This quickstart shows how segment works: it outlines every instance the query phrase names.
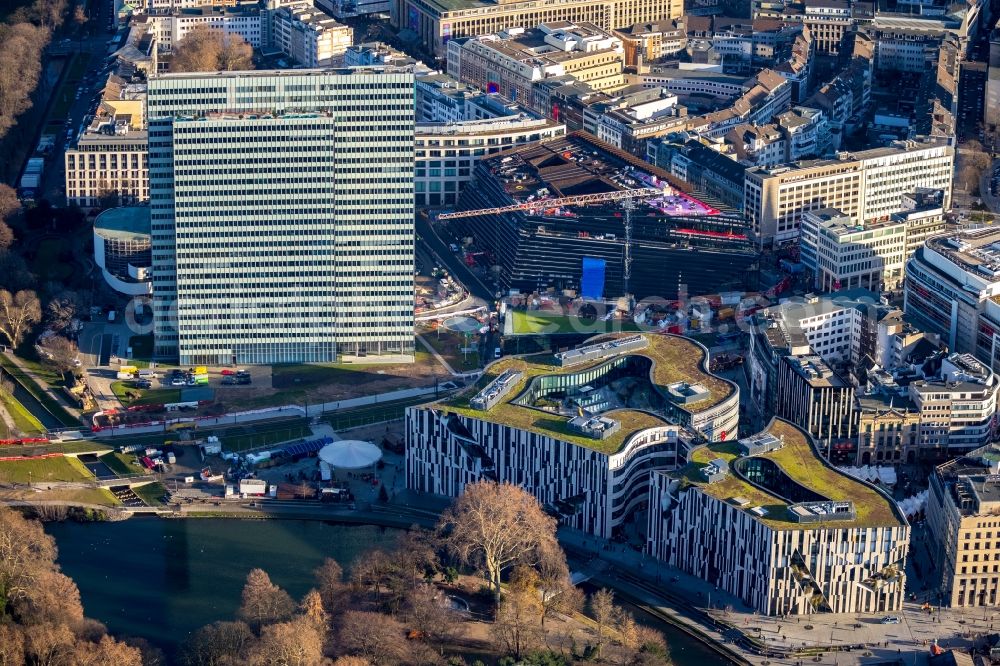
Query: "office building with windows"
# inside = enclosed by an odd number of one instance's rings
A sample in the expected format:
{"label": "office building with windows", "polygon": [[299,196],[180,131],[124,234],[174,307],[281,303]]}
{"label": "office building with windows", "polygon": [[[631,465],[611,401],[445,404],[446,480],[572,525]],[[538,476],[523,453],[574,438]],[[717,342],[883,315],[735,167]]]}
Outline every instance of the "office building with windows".
{"label": "office building with windows", "polygon": [[690,449],[685,466],[673,471],[653,471],[649,485],[648,554],[732,594],[760,614],[770,615],[828,613],[886,613],[901,609],[906,585],[905,562],[909,544],[909,525],[891,497],[875,487],[834,469],[817,451],[808,434],[784,420],[774,418],[762,433],[731,442],[721,442]]}
{"label": "office building with windows", "polygon": [[1000,446],[990,444],[938,466],[930,480],[930,491],[927,504],[927,525],[932,557],[937,566],[934,573],[940,576],[940,595],[938,603],[954,607],[994,607],[1000,604],[1000,477]]}
{"label": "office building with windows", "polygon": [[494,363],[474,387],[452,398],[406,410],[406,487],[417,492],[459,496],[467,484],[486,479],[520,484],[565,524],[607,539],[614,535],[646,506],[650,469],[674,469],[685,462],[687,450],[699,442],[734,438],[739,418],[739,386],[708,372],[708,351],[696,342],[679,336],[648,334],[618,334],[591,339],[582,347],[554,355],[542,355],[506,358]]}
{"label": "office building with windows", "polygon": [[907,261],[904,295],[904,309],[915,325],[941,336],[942,341],[953,351],[973,354],[995,371],[1000,371],[1000,265],[1000,231],[992,227],[978,228],[930,238]]}
{"label": "office building with windows", "polygon": [[376,69],[351,70],[300,70],[168,74],[150,79],[148,103],[151,233],[153,273],[155,355],[183,364],[256,364],[335,361],[347,357],[413,358],[414,153],[413,73]]}
{"label": "office building with windows", "polygon": [[801,161],[769,167],[757,167],[747,171],[745,187],[745,210],[758,240],[764,245],[797,240],[803,214],[811,210],[836,208],[857,223],[885,220],[905,207],[903,197],[918,188],[943,190],[942,206],[946,209],[950,206],[954,156],[954,149],[946,139],[927,138],[896,142],[889,147],[853,152],[838,152],[837,159]]}

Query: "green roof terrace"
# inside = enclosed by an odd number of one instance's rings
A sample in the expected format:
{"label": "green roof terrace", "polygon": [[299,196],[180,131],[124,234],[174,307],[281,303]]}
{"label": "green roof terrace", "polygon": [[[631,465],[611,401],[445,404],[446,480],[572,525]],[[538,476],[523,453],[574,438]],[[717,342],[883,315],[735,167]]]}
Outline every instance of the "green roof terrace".
{"label": "green roof terrace", "polygon": [[[704,391],[696,402],[674,403],[675,407],[693,414],[709,409],[735,393],[734,385],[707,372],[708,351],[697,343],[677,335],[639,334],[646,338],[647,346],[564,368],[552,354],[504,358],[491,364],[476,384],[457,396],[434,404],[434,408],[486,421],[535,432],[597,450],[608,455],[616,453],[638,431],[670,424],[660,413],[662,404],[669,400],[667,387],[680,382],[701,387]],[[602,376],[617,372],[618,376],[627,375],[636,380],[634,398],[627,406],[595,411],[621,423],[621,429],[602,440],[586,436],[573,429],[568,421],[575,415],[553,411],[556,401],[548,398],[535,380],[547,376],[582,375],[605,365]],[[516,381],[491,408],[484,410],[473,407],[470,400],[508,370],[520,373]],[[599,336],[587,341],[587,345],[636,336],[635,332]]]}
{"label": "green roof terrace", "polygon": [[[774,529],[829,529],[904,525],[905,521],[893,501],[872,486],[835,469],[819,456],[808,434],[788,422],[775,417],[764,431],[784,440],[780,448],[749,456],[741,456],[741,444],[737,441],[707,444],[691,451],[688,464],[670,475],[680,480],[684,486],[696,486],[703,492],[717,499],[746,507],[748,511],[760,507],[763,511],[755,514],[757,519]],[[804,498],[792,499],[789,495],[804,494],[812,496],[803,499],[815,500],[815,495],[834,502],[852,502],[855,513],[853,519],[800,522],[790,509]],[[701,469],[717,458],[728,463],[729,473],[719,480],[709,483]],[[780,469],[780,474],[772,465],[760,476],[743,463],[762,459],[770,461]],[[749,481],[747,473],[760,480]]]}

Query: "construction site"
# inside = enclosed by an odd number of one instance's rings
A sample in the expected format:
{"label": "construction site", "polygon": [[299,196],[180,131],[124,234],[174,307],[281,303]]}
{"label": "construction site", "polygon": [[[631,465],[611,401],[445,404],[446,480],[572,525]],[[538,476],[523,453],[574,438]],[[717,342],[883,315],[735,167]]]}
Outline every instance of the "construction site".
{"label": "construction site", "polygon": [[455,212],[438,215],[438,222],[449,225],[454,236],[471,239],[470,252],[476,262],[495,273],[504,292],[555,292],[601,301],[628,295],[638,299],[654,296],[672,300],[682,294],[695,295],[728,291],[755,291],[759,281],[759,258],[743,215],[705,197],[665,172],[579,131],[566,137],[506,151],[477,164],[475,186],[465,189]]}

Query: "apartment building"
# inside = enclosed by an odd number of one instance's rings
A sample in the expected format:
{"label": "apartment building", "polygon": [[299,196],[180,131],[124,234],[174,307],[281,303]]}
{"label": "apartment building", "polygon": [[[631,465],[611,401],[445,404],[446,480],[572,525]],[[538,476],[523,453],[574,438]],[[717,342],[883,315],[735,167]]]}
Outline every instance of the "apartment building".
{"label": "apartment building", "polygon": [[802,161],[770,168],[753,168],[746,173],[745,210],[757,238],[762,245],[770,245],[797,239],[802,217],[807,211],[834,207],[858,223],[885,219],[902,208],[904,195],[918,188],[938,189],[943,191],[943,206],[950,206],[954,156],[954,149],[946,139],[927,138],[917,141],[894,142],[893,146],[849,153],[839,153],[837,159]]}
{"label": "apartment building", "polygon": [[904,599],[905,561],[909,544],[909,525],[891,497],[875,487],[840,472],[825,462],[807,433],[784,420],[774,418],[761,433],[727,444],[710,444],[690,450],[686,465],[674,471],[653,470],[649,486],[649,506],[660,509],[648,511],[648,554],[733,595],[762,615],[780,616],[820,613],[883,614],[900,610]]}
{"label": "apartment building", "polygon": [[413,73],[357,69],[353,70],[293,70],[160,75],[150,79],[148,105],[155,353],[158,358],[176,358],[182,365],[326,362],[347,358],[408,358],[413,354],[414,124]]}
{"label": "apartment building", "polygon": [[747,90],[729,106],[691,119],[687,125],[690,130],[711,138],[721,138],[732,128],[742,123],[761,124],[768,122],[775,116],[787,110],[791,103],[792,86],[787,79],[769,69],[765,69],[746,82]]}
{"label": "apartment building", "polygon": [[443,123],[418,123],[415,128],[415,202],[417,206],[452,206],[456,204],[463,187],[474,178],[474,169],[477,162],[487,156],[517,146],[566,135],[565,125],[524,113],[519,113],[511,116]]}
{"label": "apartment building", "polygon": [[981,608],[1000,606],[1000,584],[1000,476],[1000,447],[992,444],[940,465],[931,477],[926,513],[933,560],[937,566],[932,573],[939,577],[941,594],[938,602],[951,607]]}
{"label": "apartment building", "polygon": [[802,265],[813,277],[815,288],[824,292],[837,291],[843,288],[863,288],[875,292],[898,289],[902,284],[906,253],[906,223],[901,220],[858,224],[839,210],[827,208],[807,212],[802,216],[800,248]]}
{"label": "apartment building", "polygon": [[145,126],[146,83],[131,83],[112,74],[105,85],[93,119],[76,141],[64,152],[66,202],[86,209],[106,205],[128,205],[148,200],[147,134]]}
{"label": "apartment building", "polygon": [[[456,497],[466,485],[484,479],[514,483],[528,490],[565,525],[608,539],[647,506],[650,469],[673,469],[683,464],[690,445],[704,438],[714,442],[735,430],[738,417],[738,386],[707,372],[708,350],[692,341],[675,336],[621,334],[589,341],[582,347],[557,354],[555,366],[551,356],[528,356],[493,362],[487,375],[462,395],[406,410],[406,480],[408,489]],[[723,418],[697,424],[693,420],[724,409]],[[668,358],[685,359],[667,368],[662,362]]]}
{"label": "apartment building", "polygon": [[448,44],[448,74],[457,80],[474,85],[490,93],[497,93],[515,102],[530,105],[533,99],[533,84],[543,79],[568,75],[596,90],[614,89],[624,85],[624,52],[621,39],[590,23],[551,22],[532,29],[511,28],[498,34],[450,40]]}
{"label": "apartment building", "polygon": [[341,64],[345,51],[353,44],[353,29],[346,25],[339,23],[328,15],[315,9],[311,3],[298,3],[279,7],[271,12],[271,44],[305,67],[324,67]]}
{"label": "apartment building", "polygon": [[518,28],[532,28],[542,23],[566,21],[577,24],[591,23],[603,30],[625,28],[637,24],[680,18],[684,12],[682,0],[653,3],[637,0],[532,0],[489,2],[482,0],[393,0],[390,19],[394,28],[413,30],[422,46],[438,57],[445,57],[449,40],[492,34]]}

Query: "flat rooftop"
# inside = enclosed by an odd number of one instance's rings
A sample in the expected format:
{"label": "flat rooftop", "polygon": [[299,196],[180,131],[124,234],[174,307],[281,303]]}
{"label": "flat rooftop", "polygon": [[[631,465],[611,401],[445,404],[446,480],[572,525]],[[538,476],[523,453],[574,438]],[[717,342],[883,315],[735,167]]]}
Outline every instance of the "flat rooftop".
{"label": "flat rooftop", "polygon": [[[867,527],[905,525],[904,520],[892,501],[869,485],[834,469],[818,455],[810,438],[801,430],[787,421],[775,417],[764,431],[778,437],[785,437],[780,449],[747,458],[763,458],[773,461],[791,481],[829,501],[853,503],[856,515],[853,520],[798,522],[789,508],[798,503],[745,479],[733,465],[740,457],[738,441],[707,444],[691,451],[688,465],[669,475],[685,484],[698,486],[701,491],[720,500],[744,506],[747,511],[761,507],[764,515],[754,512],[754,517],[774,529],[811,529]],[[721,480],[709,483],[701,469],[717,458],[725,461],[731,472]]]}
{"label": "flat rooftop", "polygon": [[150,211],[149,206],[128,206],[109,209],[98,215],[94,222],[95,231],[102,237],[108,239],[128,240],[144,238],[148,240],[151,232]]}
{"label": "flat rooftop", "polygon": [[952,234],[930,238],[926,242],[926,246],[942,255],[965,271],[978,273],[982,278],[994,280],[1000,277],[1000,229],[985,227],[986,228],[964,230]]}
{"label": "flat rooftop", "polygon": [[[457,396],[431,405],[435,408],[469,417],[535,432],[597,450],[609,455],[617,452],[634,432],[670,423],[665,418],[650,412],[633,409],[618,409],[602,412],[601,416],[609,417],[622,423],[620,430],[602,441],[580,435],[570,428],[570,417],[532,407],[514,404],[535,377],[546,375],[572,375],[605,363],[610,359],[626,356],[643,356],[653,361],[649,379],[664,400],[668,400],[667,386],[680,382],[699,385],[707,391],[705,397],[697,402],[673,405],[693,414],[706,410],[732,395],[734,388],[730,383],[706,371],[708,352],[699,344],[679,336],[651,334],[642,334],[648,341],[647,347],[562,368],[552,354],[504,358],[491,364],[476,384]],[[507,370],[521,372],[520,378],[499,403],[488,410],[480,410],[470,406],[470,399]],[[587,341],[587,345],[610,340],[634,337],[634,332],[599,336]]]}
{"label": "flat rooftop", "polygon": [[629,154],[587,137],[581,132],[575,132],[562,138],[512,149],[485,160],[487,168],[494,172],[508,195],[517,203],[538,201],[540,209],[545,209],[544,200],[552,198],[597,194],[641,188],[663,189],[663,195],[641,200],[637,204],[640,208],[653,209],[668,215],[712,216],[720,214],[720,210],[696,198],[689,193],[690,187],[655,167]]}

